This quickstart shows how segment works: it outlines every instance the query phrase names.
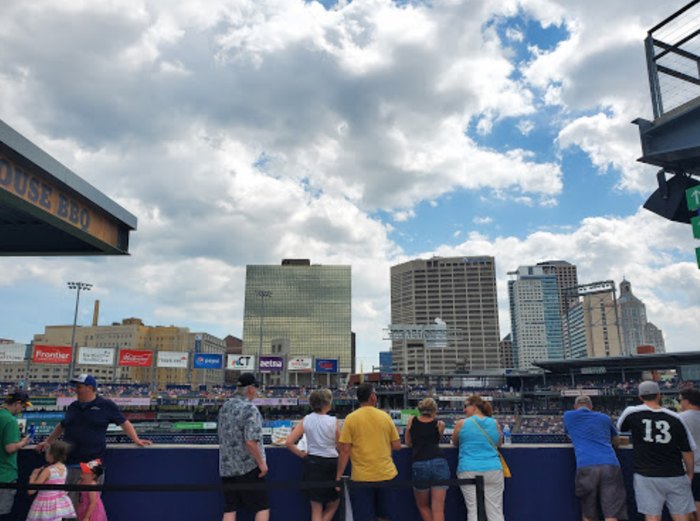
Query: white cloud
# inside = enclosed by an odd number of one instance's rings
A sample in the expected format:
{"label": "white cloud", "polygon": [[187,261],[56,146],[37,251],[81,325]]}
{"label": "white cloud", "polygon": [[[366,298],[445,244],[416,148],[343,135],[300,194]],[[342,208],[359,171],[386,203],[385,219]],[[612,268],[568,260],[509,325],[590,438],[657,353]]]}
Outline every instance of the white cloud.
{"label": "white cloud", "polygon": [[[549,230],[517,237],[495,212],[469,204],[515,204],[529,213],[556,206],[567,181],[556,152],[495,141],[500,123],[509,118],[526,139],[549,126],[559,151],[580,147],[600,171],[618,177],[620,191],[646,191],[654,180],[635,160],[640,146],[630,120],[649,111],[642,43],[644,31],[682,2],[556,2],[552,0],[411,3],[403,6],[389,0],[342,1],[333,10],[302,0],[81,1],[7,3],[0,20],[0,117],[139,217],[139,230],[132,235],[131,258],[99,259],[3,259],[1,284],[8,300],[21,301],[24,294],[64,298],[66,279],[89,277],[113,321],[138,313],[149,323],[192,322],[222,335],[241,332],[244,268],[247,263],[276,263],[289,256],[353,265],[353,326],[358,333],[360,356],[368,358],[385,345],[381,330],[389,320],[389,265],[424,251],[497,254],[502,310],[506,268],[557,256],[579,263],[582,277],[619,279],[625,271],[650,305],[650,317],[680,344],[682,334],[698,332],[667,310],[679,310],[688,286],[662,294],[654,281],[668,285],[692,274],[688,262],[678,262],[682,234],[641,214],[621,218],[591,217],[580,223],[552,222]],[[422,222],[423,215],[448,209],[450,198],[466,194],[474,199],[451,207],[470,225],[494,224],[505,236],[492,239],[472,233],[460,247],[421,244],[409,227],[442,229],[444,222]],[[509,30],[503,43],[493,22],[523,15],[535,24],[565,27],[572,36],[552,49],[532,47],[530,62],[516,63],[513,48],[529,44],[524,26]],[[35,333],[46,321],[65,320],[47,305],[31,327]],[[543,123],[543,105],[554,115]],[[0,321],[0,337],[12,326]]]}

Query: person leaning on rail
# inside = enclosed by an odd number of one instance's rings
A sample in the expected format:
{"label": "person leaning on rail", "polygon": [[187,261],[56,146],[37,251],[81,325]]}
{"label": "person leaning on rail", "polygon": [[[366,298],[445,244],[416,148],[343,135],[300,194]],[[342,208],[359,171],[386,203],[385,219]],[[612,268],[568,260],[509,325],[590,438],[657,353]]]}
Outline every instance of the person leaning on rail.
{"label": "person leaning on rail", "polygon": [[[700,447],[700,390],[693,388],[680,390],[679,401],[681,409],[680,416],[682,420],[687,427],[696,444]],[[700,519],[700,449],[694,452],[694,473],[691,486],[696,508],[695,519]]]}
{"label": "person leaning on rail", "polygon": [[583,521],[594,521],[598,519],[598,502],[606,521],[616,521],[620,519],[627,519],[626,492],[621,467],[613,447],[619,444],[618,432],[609,416],[593,410],[592,400],[589,396],[583,395],[577,397],[574,403],[574,410],[565,412],[563,416],[564,428],[573,443],[577,467],[575,481],[575,492],[581,503]]}
{"label": "person leaning on rail", "polygon": [[448,485],[434,485],[427,482],[436,481],[445,481],[450,479],[450,471],[448,463],[439,445],[446,424],[437,418],[437,404],[433,398],[427,397],[418,403],[419,416],[411,416],[408,421],[405,433],[405,445],[412,448],[412,477],[414,482],[426,482],[422,485],[417,483],[414,487],[414,497],[423,521],[445,521],[445,500]]}
{"label": "person leaning on rail", "polygon": [[[327,414],[332,409],[332,392],[327,389],[319,389],[311,392],[309,396],[309,404],[313,412],[307,415],[295,427],[285,442],[285,446],[296,455],[303,459],[303,480],[308,481],[334,481],[337,468],[338,458],[337,444],[339,436],[338,422],[336,418]],[[340,502],[338,492],[335,487],[331,487],[305,490],[311,505],[311,521],[332,521]],[[300,450],[295,443],[304,435],[306,440],[306,450]]]}
{"label": "person leaning on rail", "polygon": [[[491,404],[477,395],[473,395],[466,399],[465,407],[466,419],[459,420],[455,425],[452,440],[453,445],[458,448],[458,463],[457,474],[460,479],[472,479],[479,475],[484,476],[484,491],[487,521],[504,521],[503,508],[504,477],[502,464],[497,447],[501,447],[502,439],[501,432],[497,422],[492,418],[493,412]],[[476,491],[474,485],[462,485],[461,487],[467,509],[468,521],[477,521],[477,510]]]}
{"label": "person leaning on rail", "polygon": [[346,417],[339,437],[339,456],[336,481],[340,480],[350,460],[352,466],[351,477],[352,481],[363,482],[378,486],[350,487],[349,492],[354,521],[374,521],[389,520],[395,511],[394,500],[395,490],[388,486],[396,477],[398,472],[392,458],[392,450],[401,450],[401,441],[397,430],[389,414],[376,408],[377,394],[372,384],[365,383],[357,386],[357,399],[360,403],[360,407]]}
{"label": "person leaning on rail", "polygon": [[678,414],[662,407],[659,385],[653,381],[643,381],[638,388],[639,396],[643,404],[626,408],[619,418],[617,427],[620,432],[630,432],[632,437],[634,462],[634,489],[638,512],[644,514],[646,521],[661,521],[663,507],[666,505],[674,521],[686,521],[695,508],[691,487],[694,465],[693,451],[696,447],[693,439]]}
{"label": "person leaning on rail", "polygon": [[[126,419],[115,403],[97,394],[97,381],[91,374],[83,374],[71,379],[70,383],[75,387],[77,400],[71,403],[66,410],[64,418],[54,429],[47,439],[35,446],[37,451],[43,451],[63,434],[63,440],[72,446],[66,462],[67,472],[66,484],[77,484],[81,476],[80,462],[96,459],[104,459],[106,448],[106,435],[109,424],[113,423],[120,426],[125,434],[130,438],[135,445],[142,447],[151,445],[151,441],[140,438],[130,421]],[[79,493],[74,490],[68,494],[77,510]],[[104,473],[99,480],[99,484],[104,483]]]}
{"label": "person leaning on rail", "polygon": [[[0,408],[0,483],[13,483],[17,481],[18,477],[17,452],[29,443],[29,436],[21,437],[16,417],[24,409],[31,406],[27,393],[23,391],[16,391],[7,396]],[[15,519],[11,513],[13,507],[16,490],[9,488],[0,490],[0,521],[10,521]]]}
{"label": "person leaning on rail", "polygon": [[[218,419],[219,456],[219,474],[223,484],[264,484],[268,470],[263,442],[262,417],[258,409],[252,402],[257,393],[258,383],[253,373],[242,373],[237,380],[237,393],[220,408]],[[237,511],[243,506],[255,514],[255,521],[268,521],[270,514],[269,500],[267,489],[244,490],[224,489],[224,513],[221,521],[235,521]]]}

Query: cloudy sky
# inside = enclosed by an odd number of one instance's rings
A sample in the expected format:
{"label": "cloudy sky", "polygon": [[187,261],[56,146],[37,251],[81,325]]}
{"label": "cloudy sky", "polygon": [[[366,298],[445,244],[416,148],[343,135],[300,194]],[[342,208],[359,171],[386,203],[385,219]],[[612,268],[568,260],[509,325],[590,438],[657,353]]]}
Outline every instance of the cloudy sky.
{"label": "cloudy sky", "polygon": [[26,343],[47,324],[71,324],[76,294],[66,288],[66,281],[79,280],[95,284],[82,301],[78,323],[89,324],[94,298],[100,299],[102,324],[137,315],[150,325],[179,325],[220,335],[241,335],[246,264],[278,264],[282,258],[309,258],[315,263],[352,265],[354,329],[364,367],[377,363],[377,351],[388,348],[381,331],[389,322],[389,266],[415,257],[493,255],[497,263],[501,337],[510,332],[505,274],[521,265],[560,258],[578,265],[580,282],[627,278],[647,306],[648,318],[664,330],[668,351],[700,349],[700,279],[690,227],[665,221],[639,207],[655,187],[655,169],[636,162],[641,153],[635,117],[652,118],[642,44],[647,30],[687,2],[683,1],[430,0],[303,1],[299,0],[88,0],[38,1],[6,0],[0,20],[0,118],[138,217],[129,258],[0,258],[0,337]]}

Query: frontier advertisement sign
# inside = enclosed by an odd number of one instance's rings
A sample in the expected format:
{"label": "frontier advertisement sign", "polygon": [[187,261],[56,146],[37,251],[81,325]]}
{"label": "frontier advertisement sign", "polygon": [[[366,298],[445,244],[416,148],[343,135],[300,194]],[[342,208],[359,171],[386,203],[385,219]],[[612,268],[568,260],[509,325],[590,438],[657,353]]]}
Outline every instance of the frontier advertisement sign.
{"label": "frontier advertisement sign", "polygon": [[227,362],[226,369],[230,370],[245,371],[255,371],[255,356],[251,355],[239,355],[229,354],[227,357]]}
{"label": "frontier advertisement sign", "polygon": [[223,364],[223,356],[220,354],[211,354],[199,353],[194,355],[194,368],[201,369],[221,369]]}
{"label": "frontier advertisement sign", "polygon": [[157,367],[164,368],[173,368],[186,369],[188,366],[189,357],[187,352],[179,352],[159,351],[157,354]]}
{"label": "frontier advertisement sign", "polygon": [[313,368],[313,358],[306,356],[291,356],[288,361],[288,365],[287,367],[289,371],[302,372],[312,372]]}
{"label": "frontier advertisement sign", "polygon": [[114,348],[104,348],[80,347],[78,357],[78,365],[100,365],[111,366],[114,362]]}
{"label": "frontier advertisement sign", "polygon": [[25,360],[26,350],[26,346],[23,344],[16,344],[0,344],[0,362],[21,362]]}
{"label": "frontier advertisement sign", "polygon": [[279,372],[283,371],[284,365],[284,358],[279,356],[261,356],[260,359],[259,370],[262,372]]}
{"label": "frontier advertisement sign", "polygon": [[318,373],[338,373],[338,359],[319,359],[317,358],[315,362],[315,371]]}
{"label": "frontier advertisement sign", "polygon": [[69,365],[72,359],[72,348],[65,346],[57,346],[35,345],[33,355],[32,362],[38,364]]}
{"label": "frontier advertisement sign", "polygon": [[145,350],[138,350],[122,349],[119,354],[119,360],[118,362],[119,366],[138,367],[148,367],[152,366],[153,360],[153,352]]}

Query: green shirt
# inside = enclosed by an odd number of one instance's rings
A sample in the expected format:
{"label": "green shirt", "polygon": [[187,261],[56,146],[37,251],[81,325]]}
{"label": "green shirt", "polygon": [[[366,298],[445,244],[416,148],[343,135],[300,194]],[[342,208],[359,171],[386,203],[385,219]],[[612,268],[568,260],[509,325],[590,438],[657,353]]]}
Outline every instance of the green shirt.
{"label": "green shirt", "polygon": [[8,455],[4,448],[9,444],[20,441],[20,435],[17,420],[7,409],[0,407],[0,482],[7,483],[17,480],[18,476],[17,452]]}

